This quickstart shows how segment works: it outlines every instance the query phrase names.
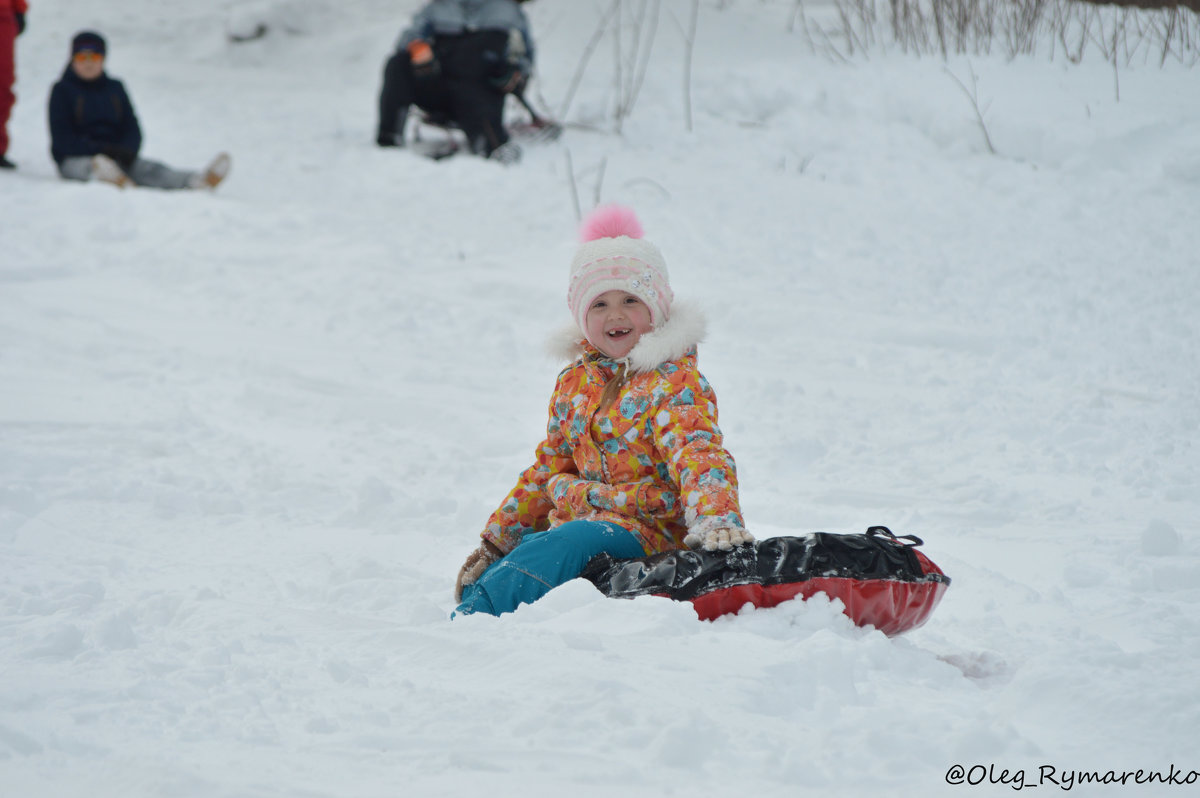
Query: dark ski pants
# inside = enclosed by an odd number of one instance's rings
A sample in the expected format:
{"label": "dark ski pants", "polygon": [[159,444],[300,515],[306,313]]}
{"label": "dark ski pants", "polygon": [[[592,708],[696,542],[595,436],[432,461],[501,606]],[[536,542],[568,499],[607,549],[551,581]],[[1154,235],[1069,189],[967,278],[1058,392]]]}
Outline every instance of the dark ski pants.
{"label": "dark ski pants", "polygon": [[541,598],[553,588],[579,576],[592,558],[604,552],[619,560],[645,556],[639,537],[621,526],[607,522],[578,520],[566,523],[549,531],[526,534],[520,543],[505,557],[495,563],[473,584],[464,586],[461,603],[454,614],[469,614],[480,612],[496,616],[516,610],[519,605],[533,602]]}
{"label": "dark ski pants", "polygon": [[406,51],[397,52],[386,62],[379,102],[378,141],[391,140],[402,135],[409,107],[414,104],[430,113],[446,116],[462,129],[472,150],[486,156],[509,139],[503,125],[503,112],[506,95],[491,85],[481,70],[460,63],[468,60],[454,57],[454,51],[439,44],[438,57],[443,72],[433,77],[421,77],[414,75],[409,55]]}

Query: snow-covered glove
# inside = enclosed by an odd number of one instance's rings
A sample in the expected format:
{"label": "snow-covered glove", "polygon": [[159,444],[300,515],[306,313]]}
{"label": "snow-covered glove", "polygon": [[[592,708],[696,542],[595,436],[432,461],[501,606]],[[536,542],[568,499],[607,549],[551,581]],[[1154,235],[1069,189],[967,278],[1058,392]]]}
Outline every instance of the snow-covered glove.
{"label": "snow-covered glove", "polygon": [[484,540],[478,548],[470,553],[458,574],[455,587],[455,601],[461,601],[463,586],[475,583],[491,565],[503,557],[504,553],[490,541]]}
{"label": "snow-covered glove", "polygon": [[683,542],[690,549],[702,549],[706,551],[728,551],[738,546],[754,543],[754,537],[747,531],[735,526],[710,524],[702,522],[690,530]]}

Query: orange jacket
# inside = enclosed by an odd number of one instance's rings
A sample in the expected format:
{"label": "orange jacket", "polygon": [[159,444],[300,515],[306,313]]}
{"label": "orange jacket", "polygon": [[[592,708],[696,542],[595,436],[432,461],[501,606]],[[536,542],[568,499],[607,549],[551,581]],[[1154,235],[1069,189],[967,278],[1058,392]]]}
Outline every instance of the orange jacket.
{"label": "orange jacket", "polygon": [[[696,335],[688,335],[688,311],[674,308],[664,331],[672,341],[648,340],[660,331],[644,336],[629,357],[632,372],[607,412],[597,413],[601,394],[618,364],[582,340],[575,344],[582,356],[560,373],[550,403],[546,438],[538,447],[534,463],[521,474],[515,487],[489,519],[482,536],[507,553],[527,530],[546,530],[577,519],[613,522],[637,534],[647,554],[681,548],[683,536],[695,526],[744,527],[739,505],[735,462],[723,446],[713,389],[698,370],[695,344],[703,331],[702,318]],[[638,362],[639,353],[658,343],[649,361]],[[669,358],[652,366],[665,353]]]}

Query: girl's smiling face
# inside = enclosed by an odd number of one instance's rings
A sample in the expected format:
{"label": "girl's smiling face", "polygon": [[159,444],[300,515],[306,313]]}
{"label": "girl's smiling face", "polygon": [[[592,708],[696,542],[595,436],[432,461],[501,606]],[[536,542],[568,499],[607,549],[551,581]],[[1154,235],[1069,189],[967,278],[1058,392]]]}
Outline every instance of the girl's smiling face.
{"label": "girl's smiling face", "polygon": [[637,297],[627,292],[619,290],[610,290],[594,299],[586,312],[586,335],[589,341],[606,355],[615,359],[624,358],[638,342],[641,336],[653,330],[652,317],[649,307]]}

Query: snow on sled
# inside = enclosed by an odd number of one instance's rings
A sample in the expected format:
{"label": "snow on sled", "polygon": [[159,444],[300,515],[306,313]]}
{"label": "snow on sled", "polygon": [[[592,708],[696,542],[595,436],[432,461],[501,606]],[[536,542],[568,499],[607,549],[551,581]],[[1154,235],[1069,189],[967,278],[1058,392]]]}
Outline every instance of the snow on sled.
{"label": "snow on sled", "polygon": [[[440,160],[471,149],[457,123],[447,115],[421,110],[413,127],[412,151],[432,160]],[[563,128],[561,124],[537,115],[530,108],[531,119],[509,123],[506,128],[511,140],[520,144],[538,144],[555,141],[562,135]],[[432,128],[434,138],[426,138],[425,134]]]}
{"label": "snow on sled", "polygon": [[803,536],[770,538],[726,552],[673,551],[630,560],[616,560],[603,554],[591,561],[583,575],[608,597],[627,598],[651,595],[692,602],[702,621],[738,612],[747,602],[757,607],[771,607],[794,598],[805,599],[819,592],[841,601],[846,615],[858,626],[871,626],[891,636],[915,629],[926,622],[952,580],[916,547],[924,542],[913,536],[895,536],[887,527],[872,526],[863,534],[846,535],[817,532]]}

